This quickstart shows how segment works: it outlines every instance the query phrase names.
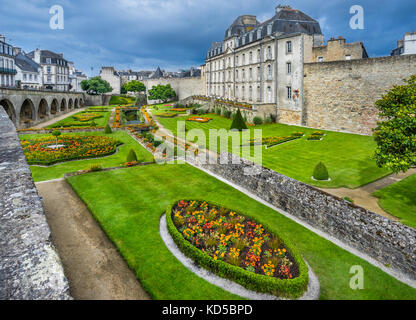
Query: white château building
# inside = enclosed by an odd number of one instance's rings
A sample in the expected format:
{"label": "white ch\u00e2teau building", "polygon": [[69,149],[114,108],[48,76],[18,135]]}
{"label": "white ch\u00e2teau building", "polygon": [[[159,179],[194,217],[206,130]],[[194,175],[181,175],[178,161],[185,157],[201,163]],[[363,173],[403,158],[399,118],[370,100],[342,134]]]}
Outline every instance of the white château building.
{"label": "white ch\u00e2teau building", "polygon": [[[224,41],[214,42],[207,53],[204,69],[206,76],[206,91],[209,96],[249,103],[256,108],[264,108],[274,114],[277,109],[281,114],[285,109],[289,112],[300,111],[303,105],[303,90],[304,64],[310,62],[318,62],[317,52],[332,50],[333,43],[336,43],[337,52],[342,54],[333,55],[333,60],[344,59],[351,59],[351,52],[359,52],[353,58],[357,59],[366,58],[367,54],[362,43],[346,44],[345,39],[333,40],[324,47],[324,39],[319,22],[300,11],[287,6],[278,5],[275,14],[271,19],[261,23],[253,15],[245,15],[238,17],[226,31]],[[319,61],[324,58],[319,55]]]}

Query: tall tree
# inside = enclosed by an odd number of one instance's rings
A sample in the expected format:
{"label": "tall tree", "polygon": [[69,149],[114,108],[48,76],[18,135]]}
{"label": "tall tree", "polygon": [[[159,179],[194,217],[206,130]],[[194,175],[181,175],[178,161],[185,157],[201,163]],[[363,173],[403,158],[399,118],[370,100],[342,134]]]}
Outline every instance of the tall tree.
{"label": "tall tree", "polygon": [[379,122],[377,128],[374,129],[374,134],[377,145],[375,156],[378,166],[387,168],[396,173],[401,171],[405,172],[410,168],[416,166],[416,76],[411,76],[404,85],[395,86],[375,104],[380,111],[380,116],[383,120]]}
{"label": "tall tree", "polygon": [[168,85],[161,85],[153,86],[149,91],[148,99],[151,100],[162,100],[164,103],[171,99],[175,98],[177,96],[176,95],[175,91],[171,88],[170,84],[166,84]]}
{"label": "tall tree", "polygon": [[135,80],[133,80],[129,82],[124,84],[123,86],[126,92],[142,92],[146,91],[146,87],[142,82]]}
{"label": "tall tree", "polygon": [[112,91],[113,89],[108,82],[102,79],[98,76],[90,79],[81,81],[81,88],[89,94],[95,95],[107,93]]}

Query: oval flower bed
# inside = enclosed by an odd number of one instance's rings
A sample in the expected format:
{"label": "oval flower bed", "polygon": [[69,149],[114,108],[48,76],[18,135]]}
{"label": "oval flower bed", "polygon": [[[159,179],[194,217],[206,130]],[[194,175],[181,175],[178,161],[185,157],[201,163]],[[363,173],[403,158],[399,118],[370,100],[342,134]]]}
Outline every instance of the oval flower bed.
{"label": "oval flower bed", "polygon": [[308,267],[302,258],[288,241],[269,232],[264,226],[249,218],[220,206],[202,201],[185,201],[181,200],[168,208],[166,213],[168,229],[174,241],[183,252],[198,264],[210,270],[220,276],[232,280],[253,291],[268,293],[283,297],[296,298],[300,297],[307,288],[308,280]]}
{"label": "oval flower bed", "polygon": [[197,122],[204,123],[208,122],[212,120],[212,118],[197,116],[192,116],[194,117],[187,118],[186,121],[192,121]]}
{"label": "oval flower bed", "polygon": [[114,139],[103,136],[62,136],[58,138],[57,144],[63,146],[59,148],[52,148],[56,143],[55,137],[51,136],[27,140],[22,140],[21,144],[29,166],[37,164],[42,165],[48,165],[71,160],[75,160],[99,157],[110,155],[116,152],[117,148],[121,143]]}

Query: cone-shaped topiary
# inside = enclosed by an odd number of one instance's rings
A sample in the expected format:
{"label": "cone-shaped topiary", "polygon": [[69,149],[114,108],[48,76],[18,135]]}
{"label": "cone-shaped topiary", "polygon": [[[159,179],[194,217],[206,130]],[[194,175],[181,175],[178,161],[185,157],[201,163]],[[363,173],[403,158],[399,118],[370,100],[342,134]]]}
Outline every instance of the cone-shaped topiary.
{"label": "cone-shaped topiary", "polygon": [[127,157],[127,162],[132,162],[137,161],[137,156],[134,150],[132,149],[131,149]]}
{"label": "cone-shaped topiary", "polygon": [[314,169],[313,178],[317,180],[329,180],[329,176],[328,171],[325,165],[321,162],[319,162]]}
{"label": "cone-shaped topiary", "polygon": [[111,134],[112,132],[111,127],[107,124],[105,128],[105,134]]}
{"label": "cone-shaped topiary", "polygon": [[242,129],[247,129],[247,127],[241,114],[240,109],[238,109],[232,123],[230,130],[236,129],[240,131],[244,130]]}

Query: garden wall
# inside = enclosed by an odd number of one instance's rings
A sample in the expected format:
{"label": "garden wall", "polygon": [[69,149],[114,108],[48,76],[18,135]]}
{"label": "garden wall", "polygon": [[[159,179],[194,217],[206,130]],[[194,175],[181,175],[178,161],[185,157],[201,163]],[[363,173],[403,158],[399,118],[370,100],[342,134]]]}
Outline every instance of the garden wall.
{"label": "garden wall", "polygon": [[[205,95],[206,91],[205,82],[203,77],[192,77],[188,78],[170,78],[152,79],[143,81],[147,89],[148,94],[148,90],[152,89],[152,86],[161,85],[165,85],[170,84],[173,89],[176,93],[179,100],[181,100],[194,95]],[[153,103],[154,101],[149,100],[149,103]]]}
{"label": "garden wall", "polygon": [[394,85],[402,84],[404,79],[416,74],[416,55],[400,56],[364,59],[347,61],[341,61],[305,64],[304,93],[304,107],[303,124],[310,127],[370,135],[378,119],[378,111],[373,104]]}
{"label": "garden wall", "polygon": [[32,178],[30,170],[27,164],[14,126],[4,109],[0,107],[0,239],[0,300],[13,299],[70,299],[68,282],[65,276],[60,259],[51,241],[51,233],[45,217],[41,199],[38,194]]}
{"label": "garden wall", "polygon": [[[223,152],[220,163],[230,163],[226,165],[216,164],[195,164],[198,166],[211,172],[248,190],[260,198],[281,209],[370,256],[383,264],[388,265],[404,273],[412,279],[416,279],[416,230],[391,220],[310,186],[263,167],[255,166],[251,162]],[[231,164],[238,163],[239,159],[241,164]]]}

